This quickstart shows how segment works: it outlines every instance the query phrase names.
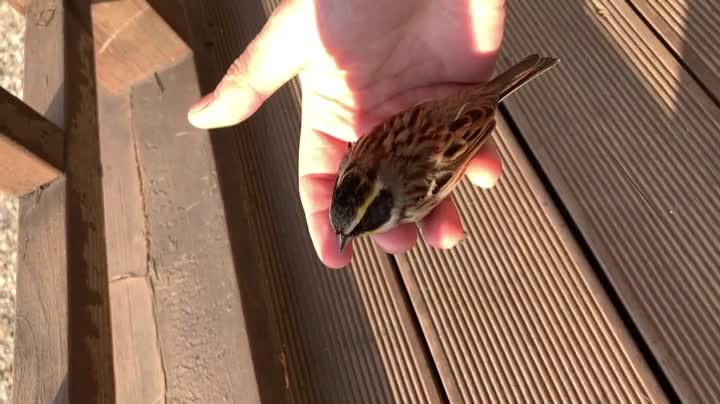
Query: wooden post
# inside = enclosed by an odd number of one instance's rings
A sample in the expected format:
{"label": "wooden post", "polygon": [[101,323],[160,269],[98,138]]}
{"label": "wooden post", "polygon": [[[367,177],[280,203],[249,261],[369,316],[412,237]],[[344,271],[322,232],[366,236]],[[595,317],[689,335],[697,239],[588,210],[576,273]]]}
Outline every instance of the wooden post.
{"label": "wooden post", "polygon": [[[44,403],[65,404],[69,402],[67,385],[69,373],[68,344],[68,311],[66,237],[65,180],[61,179],[46,187],[26,195],[19,200],[19,237],[14,365],[13,404]],[[64,100],[65,64],[64,48],[65,40],[64,6],[57,0],[36,0],[27,8],[24,101],[60,128],[65,128]]]}
{"label": "wooden post", "polygon": [[26,66],[28,103],[65,129],[65,179],[22,199],[20,225],[21,253],[19,258],[17,343],[14,403],[52,402],[57,403],[112,403],[116,401],[109,301],[107,246],[105,231],[101,159],[98,131],[97,95],[90,9],[90,0],[34,0],[28,9]]}
{"label": "wooden post", "polygon": [[109,289],[107,248],[104,211],[104,200],[98,118],[98,107],[91,10],[91,0],[66,0],[66,39],[65,54],[67,63],[65,88],[66,156],[68,247],[68,288],[70,313],[69,322],[69,350],[70,368],[69,391],[72,403],[115,403],[115,388]]}

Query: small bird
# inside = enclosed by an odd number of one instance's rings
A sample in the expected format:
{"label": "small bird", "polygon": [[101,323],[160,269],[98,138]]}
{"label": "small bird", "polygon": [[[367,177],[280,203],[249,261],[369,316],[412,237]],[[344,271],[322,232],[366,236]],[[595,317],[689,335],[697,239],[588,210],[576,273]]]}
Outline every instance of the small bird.
{"label": "small bird", "polygon": [[330,210],[330,223],[338,238],[338,247],[341,254],[350,239],[387,231],[403,223],[418,222],[455,189],[464,175],[468,162],[489,138],[496,124],[495,114],[500,101],[525,84],[557,64],[560,59],[532,54],[483,85],[461,91],[446,98],[425,101],[392,116],[372,129],[355,143],[348,143],[348,150],[340,162],[339,171],[334,187]]}

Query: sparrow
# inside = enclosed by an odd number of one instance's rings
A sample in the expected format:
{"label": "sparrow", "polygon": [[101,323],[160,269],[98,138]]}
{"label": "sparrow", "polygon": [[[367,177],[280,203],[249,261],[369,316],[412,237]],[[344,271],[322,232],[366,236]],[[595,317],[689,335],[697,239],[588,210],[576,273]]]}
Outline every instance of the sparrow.
{"label": "sparrow", "polygon": [[532,54],[485,83],[465,89],[447,97],[423,101],[408,109],[393,115],[373,128],[354,143],[349,143],[347,151],[341,160],[331,199],[330,223],[338,239],[338,249],[341,254],[348,241],[354,238],[388,231],[403,223],[414,223],[424,218],[445,198],[449,196],[460,182],[471,159],[487,141],[496,125],[495,116],[499,103],[516,90],[556,65],[560,59]]}

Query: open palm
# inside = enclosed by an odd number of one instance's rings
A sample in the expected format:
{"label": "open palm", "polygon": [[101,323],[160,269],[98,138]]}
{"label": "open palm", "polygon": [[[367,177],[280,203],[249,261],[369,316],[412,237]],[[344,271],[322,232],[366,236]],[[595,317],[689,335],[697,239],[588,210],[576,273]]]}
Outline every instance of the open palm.
{"label": "open palm", "polygon": [[[270,95],[294,76],[299,75],[302,91],[302,121],[299,158],[300,192],[310,234],[318,256],[325,265],[336,268],[348,265],[352,254],[351,245],[339,254],[336,237],[330,226],[328,211],[339,162],[346,150],[348,141],[353,141],[389,116],[426,99],[448,94],[466,85],[486,81],[493,71],[502,36],[504,20],[504,0],[401,0],[390,2],[379,0],[291,0],[279,6],[259,34],[232,66],[217,88],[194,105],[189,112],[189,122],[200,128],[213,128],[237,124],[252,115]],[[450,248],[462,238],[462,227],[458,213],[451,200],[447,199],[419,224],[426,242],[438,248]],[[483,187],[491,187],[500,176],[500,162],[492,144],[488,144],[475,156],[466,173],[472,182]],[[416,226],[406,224],[386,233],[373,235],[374,240],[387,252],[394,253],[405,251],[413,246],[417,237]]]}

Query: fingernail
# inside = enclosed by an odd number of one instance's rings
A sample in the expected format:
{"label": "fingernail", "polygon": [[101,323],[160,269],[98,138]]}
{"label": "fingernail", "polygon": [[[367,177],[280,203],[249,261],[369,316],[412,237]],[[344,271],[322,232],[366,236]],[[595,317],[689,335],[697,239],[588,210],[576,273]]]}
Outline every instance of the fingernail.
{"label": "fingernail", "polygon": [[202,110],[208,106],[214,99],[214,93],[211,92],[203,97],[193,105],[190,109],[189,113],[194,113]]}

